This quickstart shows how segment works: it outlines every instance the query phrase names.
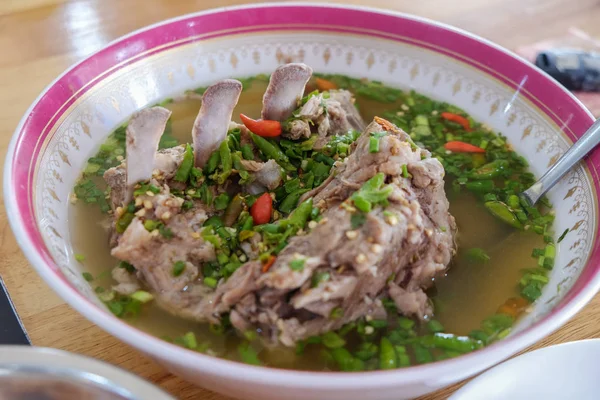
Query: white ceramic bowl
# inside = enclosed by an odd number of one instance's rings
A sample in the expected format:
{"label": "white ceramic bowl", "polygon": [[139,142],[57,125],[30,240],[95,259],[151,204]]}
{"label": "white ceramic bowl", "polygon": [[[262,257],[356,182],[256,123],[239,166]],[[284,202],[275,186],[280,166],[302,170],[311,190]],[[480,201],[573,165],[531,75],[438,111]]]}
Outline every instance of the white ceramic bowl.
{"label": "white ceramic bowl", "polygon": [[600,391],[600,383],[597,372],[598,360],[600,356],[600,339],[585,340],[565,343],[547,347],[526,353],[496,366],[482,374],[454,393],[448,400],[529,400],[533,399],[556,400],[574,399],[581,400],[596,400]]}
{"label": "white ceramic bowl", "polygon": [[467,378],[527,347],[562,325],[592,298],[600,284],[600,272],[597,233],[600,153],[596,152],[581,166],[569,173],[549,195],[557,210],[556,231],[572,230],[560,246],[552,278],[531,314],[524,318],[508,338],[485,349],[455,359],[397,370],[359,373],[313,373],[255,367],[198,354],[173,345],[131,327],[108,312],[84,280],[73,257],[67,218],[69,194],[86,160],[113,129],[137,109],[221,78],[267,73],[286,60],[303,61],[319,72],[339,73],[380,80],[388,84],[408,88],[457,105],[508,137],[513,146],[531,162],[533,172],[539,175],[592,123],[592,117],[572,95],[525,61],[491,43],[460,30],[420,18],[364,8],[285,3],[221,9],[166,21],[125,36],[66,71],[41,94],[24,116],[10,145],[5,168],[4,192],[10,224],[25,255],[49,285],[75,309],[107,331],[154,358],[178,375],[214,390],[241,398],[282,399],[397,399],[417,396]]}
{"label": "white ceramic bowl", "polygon": [[[79,395],[81,399],[92,400],[173,400],[175,399],[148,382],[128,372],[109,364],[90,358],[54,349],[21,345],[16,346],[0,346],[0,399],[72,399]],[[52,397],[47,397],[48,393],[52,393]]]}

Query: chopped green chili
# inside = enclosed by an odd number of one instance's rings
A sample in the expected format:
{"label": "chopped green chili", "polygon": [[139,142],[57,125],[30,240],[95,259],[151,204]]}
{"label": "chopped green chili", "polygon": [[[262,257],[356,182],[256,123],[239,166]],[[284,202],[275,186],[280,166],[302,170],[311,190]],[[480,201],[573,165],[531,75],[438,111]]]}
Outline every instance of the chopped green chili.
{"label": "chopped green chili", "polygon": [[188,144],[186,144],[183,159],[173,179],[180,182],[187,182],[189,178],[191,170],[193,166],[194,161],[194,157],[192,147]]}

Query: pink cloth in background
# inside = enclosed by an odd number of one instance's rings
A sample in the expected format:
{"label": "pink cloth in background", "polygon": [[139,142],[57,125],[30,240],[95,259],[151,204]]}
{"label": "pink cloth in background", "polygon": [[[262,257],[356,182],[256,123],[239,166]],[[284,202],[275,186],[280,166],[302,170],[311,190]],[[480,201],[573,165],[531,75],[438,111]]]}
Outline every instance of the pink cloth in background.
{"label": "pink cloth in background", "polygon": [[[600,41],[593,38],[584,32],[576,28],[570,28],[566,36],[559,38],[551,39],[519,47],[515,49],[516,53],[533,63],[538,53],[542,51],[550,49],[563,48],[578,49],[586,51],[600,51]],[[600,117],[600,93],[596,92],[572,92],[590,111],[596,117]]]}

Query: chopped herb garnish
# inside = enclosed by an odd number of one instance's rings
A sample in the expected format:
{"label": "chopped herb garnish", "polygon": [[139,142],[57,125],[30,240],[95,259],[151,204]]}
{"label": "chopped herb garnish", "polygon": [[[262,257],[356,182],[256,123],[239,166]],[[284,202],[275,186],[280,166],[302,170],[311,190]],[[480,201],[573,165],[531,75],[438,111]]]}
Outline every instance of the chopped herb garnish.
{"label": "chopped herb garnish", "polygon": [[346,343],[344,339],[334,332],[330,331],[322,335],[322,342],[326,347],[331,349],[343,347]]}
{"label": "chopped herb garnish", "polygon": [[186,267],[186,263],[183,261],[178,261],[174,263],[172,272],[173,276],[177,277],[181,275],[185,269]]}
{"label": "chopped herb garnish", "polygon": [[402,168],[402,176],[405,178],[412,178],[412,176],[408,171],[407,165],[405,164],[403,164],[401,168]]}
{"label": "chopped herb garnish", "polygon": [[138,188],[134,190],[134,197],[145,195],[149,192],[153,194],[156,194],[160,193],[160,188],[154,185],[148,183],[144,183],[142,184],[138,184]]}
{"label": "chopped herb garnish", "polygon": [[189,178],[193,165],[194,161],[194,157],[192,147],[188,144],[186,144],[182,162],[181,163],[173,179],[180,182],[187,182]]}
{"label": "chopped herb garnish", "polygon": [[186,348],[193,350],[197,349],[198,345],[198,343],[196,337],[194,333],[190,331],[180,337],[175,339],[174,342]]}
{"label": "chopped herb garnish", "polygon": [[92,274],[88,272],[83,272],[82,275],[84,279],[88,282],[90,282],[94,280],[94,278]]}
{"label": "chopped herb garnish", "polygon": [[218,283],[217,279],[216,279],[212,277],[205,277],[203,280],[204,284],[209,287],[214,289],[215,288],[216,288]]}
{"label": "chopped herb garnish", "polygon": [[368,213],[374,205],[387,203],[387,199],[394,189],[389,185],[384,185],[385,175],[382,173],[378,173],[366,182],[364,183],[362,187],[351,196],[351,198],[356,208],[363,212]]}
{"label": "chopped herb garnish", "polygon": [[379,139],[375,138],[376,137],[371,137],[369,140],[369,152],[371,153],[375,153],[379,152]]}
{"label": "chopped herb garnish", "polygon": [[121,215],[118,219],[116,223],[116,231],[119,233],[124,233],[127,228],[131,222],[135,217],[136,216],[132,213],[126,212]]}
{"label": "chopped herb garnish", "polygon": [[472,248],[467,251],[467,257],[472,261],[483,263],[489,262],[490,258],[490,257],[483,249],[479,248]]}
{"label": "chopped herb garnish", "polygon": [[122,260],[119,264],[119,267],[124,269],[128,271],[129,273],[133,273],[136,271],[134,266],[127,262],[123,261]]}
{"label": "chopped herb garnish", "polygon": [[361,212],[356,212],[358,213],[353,213],[351,216],[351,227],[352,229],[356,229],[362,226],[366,221],[366,214]]}
{"label": "chopped herb garnish", "polygon": [[164,225],[165,224],[160,224],[158,228],[159,232],[160,235],[167,239],[169,239],[173,237],[174,236],[172,230]]}
{"label": "chopped herb garnish", "polygon": [[74,254],[74,256],[75,260],[81,263],[85,261],[85,256],[83,254],[79,254],[78,253]]}
{"label": "chopped herb garnish", "polygon": [[369,152],[371,153],[375,153],[379,152],[379,143],[381,138],[387,135],[387,132],[372,132],[368,135],[370,135],[369,142]]}
{"label": "chopped herb garnish", "polygon": [[258,357],[258,354],[252,347],[249,343],[242,343],[238,348],[238,352],[242,361],[247,364],[254,365],[262,365],[262,363]]}
{"label": "chopped herb garnish", "polygon": [[230,198],[228,194],[226,193],[222,193],[216,197],[214,201],[214,205],[217,210],[225,210],[230,202]]}
{"label": "chopped herb garnish", "polygon": [[326,271],[315,271],[313,274],[311,282],[311,287],[314,288],[318,286],[321,282],[325,282],[329,280],[330,278],[330,273]]}
{"label": "chopped herb garnish", "polygon": [[151,232],[159,227],[162,223],[161,221],[153,220],[149,220],[149,219],[144,221],[144,227],[147,231]]}
{"label": "chopped herb garnish", "polygon": [[523,287],[521,291],[521,295],[526,299],[532,303],[540,297],[542,293],[541,288],[541,283],[531,282],[524,287]]}
{"label": "chopped herb garnish", "polygon": [[340,307],[336,307],[331,311],[330,316],[330,318],[333,319],[338,319],[344,316],[344,310]]}
{"label": "chopped herb garnish", "polygon": [[439,321],[435,320],[432,319],[427,322],[427,329],[432,333],[437,333],[445,331],[443,326]]}
{"label": "chopped herb garnish", "polygon": [[107,305],[109,309],[115,316],[119,317],[123,315],[123,306],[120,302],[116,301],[111,301],[107,303]]}
{"label": "chopped herb garnish", "polygon": [[413,320],[405,317],[400,317],[398,320],[398,326],[403,329],[407,330],[411,330],[414,327],[415,323]]}
{"label": "chopped herb garnish", "polygon": [[302,271],[304,267],[305,261],[305,259],[303,258],[298,258],[291,261],[290,261],[289,265],[290,269],[294,270],[295,271]]}
{"label": "chopped herb garnish", "polygon": [[563,232],[559,237],[557,241],[557,243],[560,243],[565,237],[569,231],[569,229],[568,228],[563,231]]}
{"label": "chopped herb garnish", "polygon": [[122,318],[132,318],[138,316],[141,311],[142,303],[139,301],[129,296],[124,296],[116,294],[112,291],[108,293],[103,293],[99,296],[105,303],[111,312],[116,316]]}
{"label": "chopped herb garnish", "polygon": [[143,304],[151,301],[154,299],[153,295],[146,291],[140,290],[137,291],[130,295],[131,298],[138,301]]}

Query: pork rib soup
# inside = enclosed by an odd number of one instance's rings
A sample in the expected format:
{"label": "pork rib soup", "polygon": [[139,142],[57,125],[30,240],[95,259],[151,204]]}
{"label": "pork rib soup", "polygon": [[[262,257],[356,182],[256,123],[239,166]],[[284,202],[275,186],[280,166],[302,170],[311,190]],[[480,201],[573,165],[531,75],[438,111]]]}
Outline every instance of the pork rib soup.
{"label": "pork rib soup", "polygon": [[133,325],[191,350],[252,364],[295,369],[355,371],[397,368],[454,357],[476,350],[508,335],[515,320],[540,296],[556,254],[552,236],[553,211],[547,201],[535,208],[521,202],[517,194],[535,180],[523,158],[515,153],[502,135],[479,123],[458,107],[368,80],[314,73],[305,64],[286,64],[270,75],[223,81],[185,93],[185,97],[141,110],[115,130],[87,165],[74,189],[72,213],[74,246],[87,279],[111,312]]}

